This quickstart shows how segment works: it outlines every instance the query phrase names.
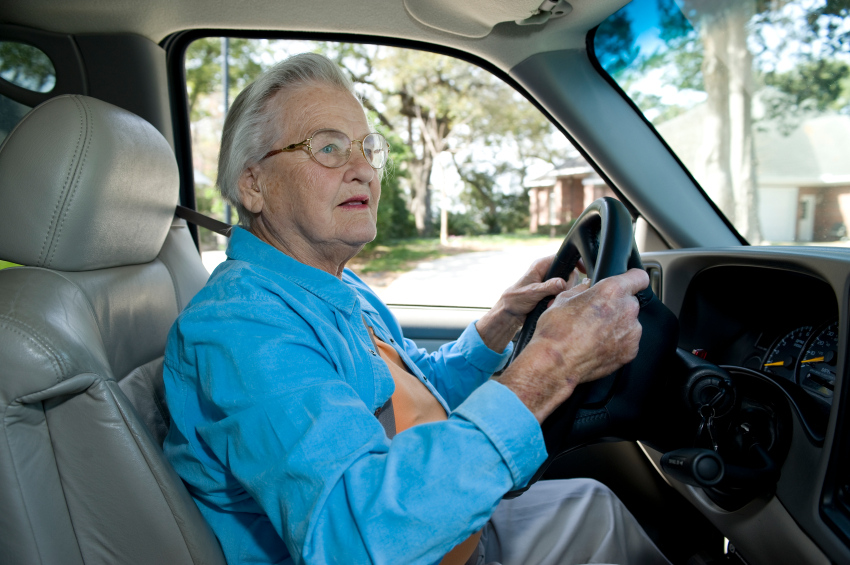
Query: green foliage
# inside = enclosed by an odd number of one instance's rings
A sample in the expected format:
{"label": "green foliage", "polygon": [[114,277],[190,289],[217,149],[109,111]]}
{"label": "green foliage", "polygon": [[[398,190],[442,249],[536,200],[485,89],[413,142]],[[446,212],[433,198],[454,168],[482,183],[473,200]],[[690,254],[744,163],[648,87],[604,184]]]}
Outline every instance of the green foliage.
{"label": "green foliage", "polygon": [[396,272],[409,270],[412,263],[430,259],[435,259],[448,254],[447,250],[442,248],[438,238],[412,238],[414,239],[388,241],[387,244],[365,249],[360,253],[364,255],[365,265],[358,270],[365,273],[374,272]]}
{"label": "green foliage", "polygon": [[[604,68],[615,78],[643,112],[649,115],[654,123],[661,123],[684,112],[687,108],[674,104],[664,103],[659,95],[634,89],[632,84],[651,73],[663,73],[665,79],[676,84],[680,90],[704,90],[702,72],[703,58],[702,49],[698,34],[681,10],[689,10],[687,4],[681,7],[675,0],[636,0],[600,25],[594,43],[596,54]],[[632,29],[635,24],[629,16],[629,9],[650,10],[654,2],[659,18],[659,37],[663,42],[650,51],[641,51],[634,41],[639,30]]]}
{"label": "green foliage", "polygon": [[488,227],[481,220],[475,217],[479,215],[472,212],[462,212],[458,213],[448,212],[448,234],[452,236],[475,236],[487,233]]}
{"label": "green foliage", "polygon": [[811,37],[826,38],[829,44],[829,49],[834,52],[850,53],[850,31],[842,21],[850,15],[850,0],[827,0],[819,7],[814,9],[806,16]]}
{"label": "green foliage", "polygon": [[[207,112],[198,107],[197,103],[200,98],[221,89],[223,84],[223,64],[222,51],[223,37],[209,37],[197,40],[190,44],[186,51],[186,80],[190,114],[190,119],[194,122],[207,115]],[[245,86],[257,78],[264,68],[261,62],[263,53],[268,50],[256,40],[240,38],[229,38],[228,54],[229,100],[231,101]]]}
{"label": "green foliage", "polygon": [[634,45],[634,37],[632,31],[632,20],[627,10],[620,10],[607,19],[597,29],[594,39],[594,48],[595,54],[601,65],[612,75],[616,75],[631,64],[638,55],[639,51]]}
{"label": "green foliage", "polygon": [[528,228],[530,222],[529,209],[529,197],[526,191],[512,194],[500,194],[497,202],[498,216],[495,220],[501,228],[499,233],[517,233]]}
{"label": "green foliage", "polygon": [[773,71],[765,73],[764,78],[765,84],[773,87],[789,96],[788,102],[796,111],[807,110],[826,111],[840,97],[844,89],[842,81],[850,76],[850,68],[847,63],[837,60],[822,59],[801,63],[790,71],[783,73]]}
{"label": "green foliage", "polygon": [[366,246],[368,251],[389,241],[413,237],[416,233],[415,223],[405,200],[401,181],[407,177],[406,171],[400,169],[398,164],[409,158],[409,149],[393,132],[384,132],[391,146],[391,162],[384,172],[377,222],[377,234],[375,240]]}

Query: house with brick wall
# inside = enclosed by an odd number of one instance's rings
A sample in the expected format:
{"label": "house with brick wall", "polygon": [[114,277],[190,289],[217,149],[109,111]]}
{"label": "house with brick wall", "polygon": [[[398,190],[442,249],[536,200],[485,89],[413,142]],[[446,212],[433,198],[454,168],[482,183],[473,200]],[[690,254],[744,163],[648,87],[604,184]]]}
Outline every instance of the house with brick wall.
{"label": "house with brick wall", "polygon": [[[791,126],[759,120],[755,127],[755,144],[759,216],[762,238],[765,243],[795,243],[846,241],[850,233],[850,115],[826,114],[811,117]],[[566,156],[564,164],[525,184],[529,194],[530,228],[533,233],[549,230],[553,233],[579,215],[589,203],[601,196],[613,196],[613,192],[576,151]],[[658,130],[685,165],[692,171],[696,170],[701,147],[705,105],[698,105],[689,111],[658,125]]]}

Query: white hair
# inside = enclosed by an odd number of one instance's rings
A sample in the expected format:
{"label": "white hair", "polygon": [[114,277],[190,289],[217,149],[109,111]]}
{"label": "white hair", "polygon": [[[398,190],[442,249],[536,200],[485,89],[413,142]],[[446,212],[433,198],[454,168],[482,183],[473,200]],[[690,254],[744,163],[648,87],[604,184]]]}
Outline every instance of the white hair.
{"label": "white hair", "polygon": [[270,150],[277,133],[276,110],[267,103],[278,93],[310,83],[322,83],[349,92],[359,101],[352,82],[339,66],[324,56],[313,53],[303,53],[289,58],[273,66],[244,89],[236,98],[225,119],[220,150],[217,182],[220,193],[237,211],[240,225],[250,230],[252,215],[243,206],[240,197],[238,183],[243,171],[250,165],[257,162]]}

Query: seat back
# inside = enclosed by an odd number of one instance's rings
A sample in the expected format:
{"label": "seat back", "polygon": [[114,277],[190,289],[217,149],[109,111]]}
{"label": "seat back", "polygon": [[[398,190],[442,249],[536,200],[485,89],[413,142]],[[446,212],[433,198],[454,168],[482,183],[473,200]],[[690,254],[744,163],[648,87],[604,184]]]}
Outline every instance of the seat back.
{"label": "seat back", "polygon": [[37,107],[20,122],[0,148],[0,259],[22,265],[0,270],[0,520],[0,555],[11,563],[225,563],[217,542],[181,481],[162,455],[161,444],[170,422],[162,391],[162,362],[167,332],[178,314],[208,277],[184,222],[173,218],[179,187],[178,171],[171,147],[151,125],[131,113],[89,97],[73,95],[54,98]]}

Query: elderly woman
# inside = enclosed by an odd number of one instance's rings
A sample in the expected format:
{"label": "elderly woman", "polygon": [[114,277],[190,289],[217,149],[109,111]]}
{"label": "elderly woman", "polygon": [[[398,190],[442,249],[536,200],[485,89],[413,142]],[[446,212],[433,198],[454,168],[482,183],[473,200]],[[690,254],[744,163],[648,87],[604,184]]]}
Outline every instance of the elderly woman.
{"label": "elderly woman", "polygon": [[[406,340],[388,308],[345,264],[376,236],[376,215],[389,146],[381,135],[372,131],[351,83],[335,64],[320,56],[305,53],[278,64],[239,94],[226,121],[221,148],[218,185],[240,215],[224,261],[175,324],[169,336],[163,377],[173,420],[164,450],[216,534],[230,563],[562,563],[568,560],[649,563],[666,561],[608,489],[590,481],[539,482],[522,497],[499,503],[505,493],[526,484],[547,456],[539,424],[581,383],[605,375],[635,357],[640,334],[635,293],[649,284],[645,272],[632,271],[589,288],[557,279],[540,282],[552,258],[539,261],[456,341],[430,354]],[[524,353],[497,380],[489,377],[506,363],[511,339],[536,303],[549,295],[557,295]]]}

